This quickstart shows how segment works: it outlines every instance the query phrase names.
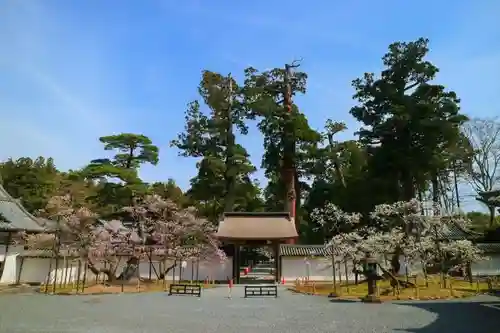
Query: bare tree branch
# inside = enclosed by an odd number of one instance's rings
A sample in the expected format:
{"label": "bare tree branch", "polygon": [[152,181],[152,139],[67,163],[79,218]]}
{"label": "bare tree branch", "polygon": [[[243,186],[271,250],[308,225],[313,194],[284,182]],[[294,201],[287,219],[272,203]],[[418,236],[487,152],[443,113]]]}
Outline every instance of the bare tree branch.
{"label": "bare tree branch", "polygon": [[490,191],[500,185],[500,121],[496,118],[487,118],[483,119],[472,119],[463,126],[462,131],[469,141],[473,151],[472,162],[468,170],[468,181],[477,193]]}

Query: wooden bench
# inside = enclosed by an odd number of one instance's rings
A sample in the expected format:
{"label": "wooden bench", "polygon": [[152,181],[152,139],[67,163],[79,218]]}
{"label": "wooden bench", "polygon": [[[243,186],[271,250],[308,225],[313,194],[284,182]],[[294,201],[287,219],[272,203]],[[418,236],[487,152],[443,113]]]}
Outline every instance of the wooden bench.
{"label": "wooden bench", "polygon": [[169,288],[169,295],[190,295],[194,296],[201,297],[201,286],[199,285],[179,284],[171,284]]}
{"label": "wooden bench", "polygon": [[278,297],[277,286],[275,285],[246,285],[244,290],[245,294],[244,296],[245,298],[255,296],[267,296]]}

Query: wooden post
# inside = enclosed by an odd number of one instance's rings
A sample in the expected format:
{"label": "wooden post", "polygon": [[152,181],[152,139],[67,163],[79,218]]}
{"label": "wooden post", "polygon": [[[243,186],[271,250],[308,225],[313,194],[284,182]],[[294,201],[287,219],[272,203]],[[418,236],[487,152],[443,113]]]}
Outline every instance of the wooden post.
{"label": "wooden post", "polygon": [[[165,292],[166,288],[166,282],[167,274],[164,274],[164,271],[162,271],[163,277],[163,282],[162,280],[163,285],[163,289]],[[163,262],[164,269],[165,271],[166,264],[166,260],[165,258]]]}
{"label": "wooden post", "polygon": [[342,279],[341,268],[341,264],[339,260],[338,265],[339,275],[339,279],[340,289],[342,289]]}
{"label": "wooden post", "polygon": [[55,293],[56,291],[58,273],[59,265],[59,251],[57,251],[56,254],[55,266],[54,275],[54,279],[52,287],[52,292]]}
{"label": "wooden post", "polygon": [[80,289],[80,284],[81,268],[82,265],[81,258],[79,258],[78,261],[77,275],[76,286],[76,292],[78,293]]}
{"label": "wooden post", "polygon": [[275,264],[275,281],[276,283],[280,283],[281,279],[281,268],[279,263],[280,255],[280,244],[276,242],[274,245]]}
{"label": "wooden post", "polygon": [[52,292],[55,293],[56,291],[57,282],[57,278],[59,267],[60,247],[60,231],[59,220],[58,223],[58,229],[55,234],[55,242],[53,250],[55,253],[56,258],[55,265],[55,271],[53,285]]}
{"label": "wooden post", "polygon": [[67,285],[68,276],[69,272],[69,261],[68,261],[66,256],[63,257],[64,267],[64,279],[62,279],[62,282],[61,287],[66,287]]}
{"label": "wooden post", "polygon": [[409,277],[408,264],[408,260],[406,256],[404,258],[405,268],[405,272],[406,282],[409,282]]}
{"label": "wooden post", "polygon": [[137,291],[140,291],[141,286],[140,283],[140,256],[139,258],[137,270]]}
{"label": "wooden post", "polygon": [[51,256],[49,260],[49,271],[47,275],[45,286],[45,294],[49,293],[48,292],[49,285],[50,281],[50,276],[52,269],[52,262],[53,254],[51,254]]}
{"label": "wooden post", "polygon": [[357,268],[357,264],[355,260],[353,258],[353,266],[355,282],[355,285],[358,285],[359,281],[359,278]]}
{"label": "wooden post", "polygon": [[331,252],[332,258],[332,275],[333,289],[335,293],[337,288],[336,283],[336,274],[335,259],[333,245],[331,247],[332,254]]}
{"label": "wooden post", "polygon": [[88,267],[88,263],[87,260],[85,260],[84,267],[82,286],[82,293],[84,293],[86,281]]}
{"label": "wooden post", "polygon": [[[164,282],[160,281],[160,277],[163,273],[164,274],[164,270],[162,270],[162,261],[160,260],[159,259],[158,263],[160,275],[158,277],[158,281],[157,281],[158,283],[162,282],[162,283]],[[165,276],[163,275],[163,281],[165,280]]]}
{"label": "wooden post", "polygon": [[198,256],[197,261],[196,276],[196,281],[199,281],[199,269],[200,259]]}
{"label": "wooden post", "polygon": [[182,265],[184,260],[182,258],[179,263],[179,283],[181,283],[183,274],[183,267]]}
{"label": "wooden post", "polygon": [[191,264],[191,283],[193,282],[194,278],[194,260],[193,258],[190,260]]}
{"label": "wooden post", "polygon": [[346,281],[347,291],[349,294],[349,276],[347,260],[346,258],[344,261],[344,266],[346,277]]}
{"label": "wooden post", "polygon": [[174,262],[172,271],[173,275],[173,279],[172,280],[175,285],[175,274],[177,263],[177,259],[175,259]]}
{"label": "wooden post", "polygon": [[149,256],[148,260],[149,264],[149,273],[148,277],[151,282],[152,276],[152,249],[149,249]]}

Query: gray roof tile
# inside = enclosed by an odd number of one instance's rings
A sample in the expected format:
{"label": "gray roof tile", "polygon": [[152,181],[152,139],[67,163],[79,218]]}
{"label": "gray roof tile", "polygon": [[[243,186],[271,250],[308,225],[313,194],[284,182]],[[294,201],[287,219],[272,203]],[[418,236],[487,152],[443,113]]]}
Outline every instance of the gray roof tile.
{"label": "gray roof tile", "polygon": [[302,245],[280,244],[280,254],[283,256],[298,256],[302,257],[311,256],[327,256],[331,255],[331,248],[323,245]]}
{"label": "gray roof tile", "polygon": [[20,202],[10,196],[4,188],[0,184],[0,230],[11,231],[22,230],[36,232],[40,232],[45,229],[37,222],[36,218],[32,215],[22,206]]}
{"label": "gray roof tile", "polygon": [[462,227],[456,223],[451,223],[453,224],[448,224],[448,226],[447,230],[441,233],[440,236],[442,239],[457,240],[469,239],[470,240],[481,238],[483,235],[479,233],[477,233],[471,230],[466,230]]}
{"label": "gray roof tile", "polygon": [[491,253],[500,253],[500,242],[496,243],[477,243],[477,247],[481,250],[485,252],[486,254]]}

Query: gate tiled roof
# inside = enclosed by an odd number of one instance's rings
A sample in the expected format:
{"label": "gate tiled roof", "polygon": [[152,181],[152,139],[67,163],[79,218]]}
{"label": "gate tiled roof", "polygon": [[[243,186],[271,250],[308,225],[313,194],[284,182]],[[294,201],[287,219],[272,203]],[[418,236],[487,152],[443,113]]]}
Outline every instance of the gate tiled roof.
{"label": "gate tiled roof", "polygon": [[295,227],[294,220],[290,217],[288,213],[259,213],[237,212],[224,213],[224,218],[219,224],[217,235],[220,239],[260,240],[269,240],[288,239],[298,237]]}
{"label": "gate tiled roof", "polygon": [[297,256],[301,257],[322,256],[331,256],[331,247],[326,247],[323,245],[306,245],[284,244],[280,244],[280,256]]}

